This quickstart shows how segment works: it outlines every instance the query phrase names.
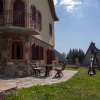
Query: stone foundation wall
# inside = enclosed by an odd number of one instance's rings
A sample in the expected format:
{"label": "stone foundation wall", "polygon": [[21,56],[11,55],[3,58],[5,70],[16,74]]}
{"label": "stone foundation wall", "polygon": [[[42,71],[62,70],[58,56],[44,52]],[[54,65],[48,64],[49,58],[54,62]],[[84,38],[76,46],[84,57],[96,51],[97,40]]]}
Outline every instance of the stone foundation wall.
{"label": "stone foundation wall", "polygon": [[[5,75],[8,76],[13,76],[26,75],[30,75],[32,74],[32,70],[29,63],[30,63],[30,43],[33,42],[37,45],[38,44],[42,46],[43,48],[44,46],[44,60],[40,61],[42,62],[38,62],[37,61],[38,65],[42,65],[46,64],[45,56],[45,52],[47,48],[53,50],[54,50],[54,47],[46,43],[35,38],[31,36],[26,35],[10,34],[6,34],[2,33],[4,34],[0,34],[0,68],[4,68],[6,70]],[[9,59],[9,48],[10,44],[14,39],[18,39],[22,40],[25,44],[25,61],[16,61],[10,62]]]}

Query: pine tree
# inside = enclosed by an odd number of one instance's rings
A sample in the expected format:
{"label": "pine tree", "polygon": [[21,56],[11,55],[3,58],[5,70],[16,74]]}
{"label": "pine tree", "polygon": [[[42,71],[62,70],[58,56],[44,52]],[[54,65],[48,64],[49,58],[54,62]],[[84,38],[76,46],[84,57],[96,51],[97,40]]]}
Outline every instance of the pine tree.
{"label": "pine tree", "polygon": [[72,49],[70,49],[66,57],[66,60],[67,58],[69,62],[67,63],[72,64],[76,63],[75,62],[75,59],[78,58],[80,63],[81,62],[83,61],[83,58],[85,54],[82,49],[78,49],[80,50],[76,49],[70,50]]}

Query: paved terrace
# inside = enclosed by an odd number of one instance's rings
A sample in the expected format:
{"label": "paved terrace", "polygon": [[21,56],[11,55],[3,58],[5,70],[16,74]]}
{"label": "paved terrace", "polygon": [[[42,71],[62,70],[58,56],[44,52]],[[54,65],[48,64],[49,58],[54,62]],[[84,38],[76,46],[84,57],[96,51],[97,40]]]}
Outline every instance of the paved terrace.
{"label": "paved terrace", "polygon": [[[17,94],[17,88],[29,87],[34,86],[40,84],[38,85],[43,85],[55,83],[65,82],[66,81],[76,74],[78,71],[64,70],[63,72],[63,76],[59,78],[56,78],[54,77],[56,73],[56,71],[53,71],[51,72],[52,76],[50,76],[46,77],[41,74],[41,76],[33,77],[34,76],[24,77],[6,77],[0,78],[0,98],[3,98],[6,96],[4,95],[8,95],[12,93],[13,94]],[[3,99],[0,99],[1,100]]]}

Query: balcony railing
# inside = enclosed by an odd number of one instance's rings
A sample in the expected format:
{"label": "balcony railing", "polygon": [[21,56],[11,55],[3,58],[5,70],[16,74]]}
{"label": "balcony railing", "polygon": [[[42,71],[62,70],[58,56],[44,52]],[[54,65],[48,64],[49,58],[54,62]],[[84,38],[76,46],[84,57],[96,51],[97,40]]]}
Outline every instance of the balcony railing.
{"label": "balcony railing", "polygon": [[27,13],[17,12],[9,10],[1,12],[0,13],[0,27],[3,26],[13,26],[24,27],[32,29],[34,29],[40,32],[42,28],[42,23],[40,18],[37,17],[39,16],[35,16],[31,14]]}

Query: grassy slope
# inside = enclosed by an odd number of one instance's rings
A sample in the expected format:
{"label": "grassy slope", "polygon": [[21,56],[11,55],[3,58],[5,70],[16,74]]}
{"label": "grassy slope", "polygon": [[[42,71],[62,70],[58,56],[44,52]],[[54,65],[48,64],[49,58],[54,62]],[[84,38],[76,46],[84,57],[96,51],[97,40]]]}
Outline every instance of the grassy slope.
{"label": "grassy slope", "polygon": [[84,68],[73,69],[71,68],[65,68],[68,70],[78,70],[78,73],[66,82],[59,83],[50,85],[39,86],[35,86],[28,88],[18,89],[18,96],[14,96],[14,95],[7,98],[6,100],[13,100],[11,99],[16,100],[91,100],[89,99],[94,100],[100,100],[100,71],[96,70],[96,75],[90,76],[87,74],[88,69]]}

